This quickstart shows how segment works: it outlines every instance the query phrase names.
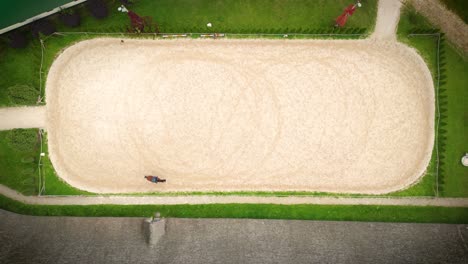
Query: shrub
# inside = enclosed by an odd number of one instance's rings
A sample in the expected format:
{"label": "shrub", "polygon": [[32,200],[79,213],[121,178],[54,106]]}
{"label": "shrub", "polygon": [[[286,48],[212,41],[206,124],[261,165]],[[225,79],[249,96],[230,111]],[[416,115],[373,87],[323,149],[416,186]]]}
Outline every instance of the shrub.
{"label": "shrub", "polygon": [[9,43],[9,45],[13,48],[18,48],[16,49],[25,48],[27,45],[28,41],[24,33],[23,33],[19,31],[14,31],[8,35]]}
{"label": "shrub", "polygon": [[34,88],[30,86],[21,84],[19,85],[12,86],[8,88],[8,94],[12,103],[19,105],[28,105],[35,104],[39,95],[39,92]]}
{"label": "shrub", "polygon": [[60,21],[61,19],[62,23],[69,27],[78,27],[80,24],[81,20],[80,16],[77,12],[69,11],[71,12],[65,11],[59,15]]}
{"label": "shrub", "polygon": [[88,1],[87,2],[87,7],[90,12],[94,17],[98,19],[102,19],[108,16],[108,9],[104,1],[100,0],[90,0]]}
{"label": "shrub", "polygon": [[27,152],[32,151],[37,147],[38,139],[38,135],[35,129],[14,129],[9,131],[8,132],[6,136],[7,144],[12,148],[18,151],[23,152]]}
{"label": "shrub", "polygon": [[57,31],[56,30],[55,26],[51,21],[47,20],[39,20],[31,25],[31,29],[32,35],[36,38],[37,38],[42,34],[47,36],[52,34]]}
{"label": "shrub", "polygon": [[419,18],[417,13],[413,12],[409,12],[408,15],[408,19],[410,24],[413,25],[417,25],[419,22]]}
{"label": "shrub", "polygon": [[131,0],[120,0],[120,3],[126,6],[132,5],[133,3],[133,1]]}
{"label": "shrub", "polygon": [[359,34],[363,34],[366,33],[367,29],[368,28],[360,28]]}

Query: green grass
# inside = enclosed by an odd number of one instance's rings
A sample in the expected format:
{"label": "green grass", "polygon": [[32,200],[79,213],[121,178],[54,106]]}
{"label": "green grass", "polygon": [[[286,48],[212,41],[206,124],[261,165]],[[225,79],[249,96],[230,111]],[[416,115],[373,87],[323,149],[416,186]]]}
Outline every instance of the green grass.
{"label": "green grass", "polygon": [[468,1],[464,0],[439,0],[448,7],[447,8],[455,13],[467,24],[468,24]]}
{"label": "green grass", "polygon": [[[3,49],[0,49],[0,106],[14,106],[15,104],[9,95],[9,88],[18,85],[26,85],[35,88],[37,91],[37,95],[35,99],[21,103],[24,105],[35,105],[39,94],[39,76],[40,54],[41,50],[37,43],[28,45],[25,49],[15,49],[3,46]],[[6,44],[0,44],[1,46]]]}
{"label": "green grass", "polygon": [[[468,152],[468,104],[465,103],[468,101],[468,77],[465,72],[468,67],[467,58],[450,45],[443,44],[441,48],[441,57],[443,61],[441,76],[441,85],[439,93],[439,100],[441,115],[439,134],[440,167],[439,174],[440,192],[441,196],[450,197],[468,197],[468,169],[462,166],[460,160],[464,153]],[[423,36],[418,36],[410,37],[407,35],[415,29],[433,28],[433,26],[423,17],[416,12],[411,6],[407,6],[402,12],[398,32],[399,40],[415,48],[425,60],[434,78],[437,76],[436,69],[437,57],[436,59],[437,41],[437,37]],[[432,164],[434,164],[435,155],[433,155]]]}
{"label": "green grass", "polygon": [[[281,29],[287,29],[291,31],[303,30],[313,28],[325,28],[333,26],[334,20],[350,2],[346,0],[319,0],[309,1],[287,0],[150,0],[139,0],[129,8],[141,16],[147,16],[152,17],[153,21],[159,24],[161,32],[195,32],[201,30],[205,31],[242,32],[263,31]],[[122,31],[129,23],[128,17],[124,14],[117,12],[120,1],[109,1],[110,15],[104,21],[94,20],[83,6],[78,7],[79,12],[82,16],[82,25],[76,29],[59,26],[59,31]],[[363,5],[349,20],[347,27],[359,27],[372,29],[375,22],[377,4],[377,0],[365,0]],[[205,26],[209,21],[214,26],[210,29]]]}
{"label": "green grass", "polygon": [[262,219],[282,219],[315,220],[356,221],[401,222],[436,223],[448,223],[455,224],[468,223],[468,208],[432,207],[400,206],[341,205],[284,205],[262,204],[218,204],[196,205],[90,205],[84,206],[68,205],[64,206],[52,205],[30,205],[19,202],[0,195],[0,208],[17,213],[22,214],[45,216],[95,216],[103,217],[107,216],[122,217],[150,217],[158,210],[163,217],[192,218],[239,218]]}
{"label": "green grass", "polygon": [[19,148],[12,145],[9,139],[14,132],[13,130],[7,131],[0,131],[0,184],[2,184],[16,190],[21,193],[27,195],[32,195],[37,193],[37,171],[39,151],[37,137],[37,129],[31,129],[29,130],[20,130],[27,132],[27,137],[29,140]]}

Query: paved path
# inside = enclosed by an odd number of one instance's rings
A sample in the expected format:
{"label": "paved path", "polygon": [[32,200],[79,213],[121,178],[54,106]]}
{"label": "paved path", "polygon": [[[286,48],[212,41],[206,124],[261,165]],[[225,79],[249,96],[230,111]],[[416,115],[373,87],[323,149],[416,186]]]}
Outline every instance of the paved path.
{"label": "paved path", "polygon": [[416,10],[426,17],[431,23],[441,28],[446,35],[449,40],[453,43],[460,49],[466,53],[468,53],[468,25],[463,22],[458,16],[447,9],[444,5],[440,3],[440,0],[411,0],[412,3]]}
{"label": "paved path", "polygon": [[396,31],[398,24],[400,16],[400,12],[401,4],[400,0],[380,0],[378,4],[377,20],[374,32],[371,36],[372,40],[373,39],[392,41],[396,41]]}
{"label": "paved path", "polygon": [[394,205],[427,206],[462,207],[468,207],[468,198],[367,198],[326,197],[308,196],[270,197],[252,196],[224,195],[221,196],[209,195],[179,196],[39,196],[25,196],[0,184],[0,193],[12,199],[20,201],[24,203],[31,204],[62,205],[82,205],[105,204],[142,205],[143,204],[163,204],[167,205],[184,204],[225,204],[229,203],[242,204],[282,204],[286,205],[297,204],[315,204],[338,205]]}
{"label": "paved path", "polygon": [[390,263],[422,263],[426,264],[439,263],[468,263],[468,225],[388,223],[280,220],[228,219],[165,219],[165,233],[156,245],[150,247],[145,240],[145,234],[142,224],[144,218],[112,217],[44,217],[24,216],[0,210],[0,242],[4,242],[0,248],[0,263],[101,263],[226,263]]}
{"label": "paved path", "polygon": [[0,108],[0,130],[7,130],[17,128],[44,128],[46,123],[46,110],[45,106],[40,106],[36,107],[16,107]]}

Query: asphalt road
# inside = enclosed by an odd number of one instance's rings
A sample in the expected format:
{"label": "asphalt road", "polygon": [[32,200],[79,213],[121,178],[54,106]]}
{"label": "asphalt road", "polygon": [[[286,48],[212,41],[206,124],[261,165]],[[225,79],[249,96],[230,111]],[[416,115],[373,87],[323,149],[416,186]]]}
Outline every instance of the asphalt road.
{"label": "asphalt road", "polygon": [[0,263],[244,263],[425,263],[468,263],[468,225],[344,222],[231,219],[167,219],[166,232],[157,245],[152,247],[146,244],[142,218],[89,218],[67,217],[36,217],[19,215],[0,210]]}

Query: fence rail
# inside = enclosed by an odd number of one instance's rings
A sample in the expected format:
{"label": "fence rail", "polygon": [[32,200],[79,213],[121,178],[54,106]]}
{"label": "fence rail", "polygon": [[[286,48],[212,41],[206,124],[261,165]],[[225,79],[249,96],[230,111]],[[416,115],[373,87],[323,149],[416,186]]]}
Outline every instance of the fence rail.
{"label": "fence rail", "polygon": [[43,138],[44,134],[44,130],[43,129],[39,129],[38,134],[40,146],[40,152],[38,162],[38,196],[41,196],[42,194],[45,190],[45,175],[42,170],[43,170],[43,153],[43,146],[44,142]]}

